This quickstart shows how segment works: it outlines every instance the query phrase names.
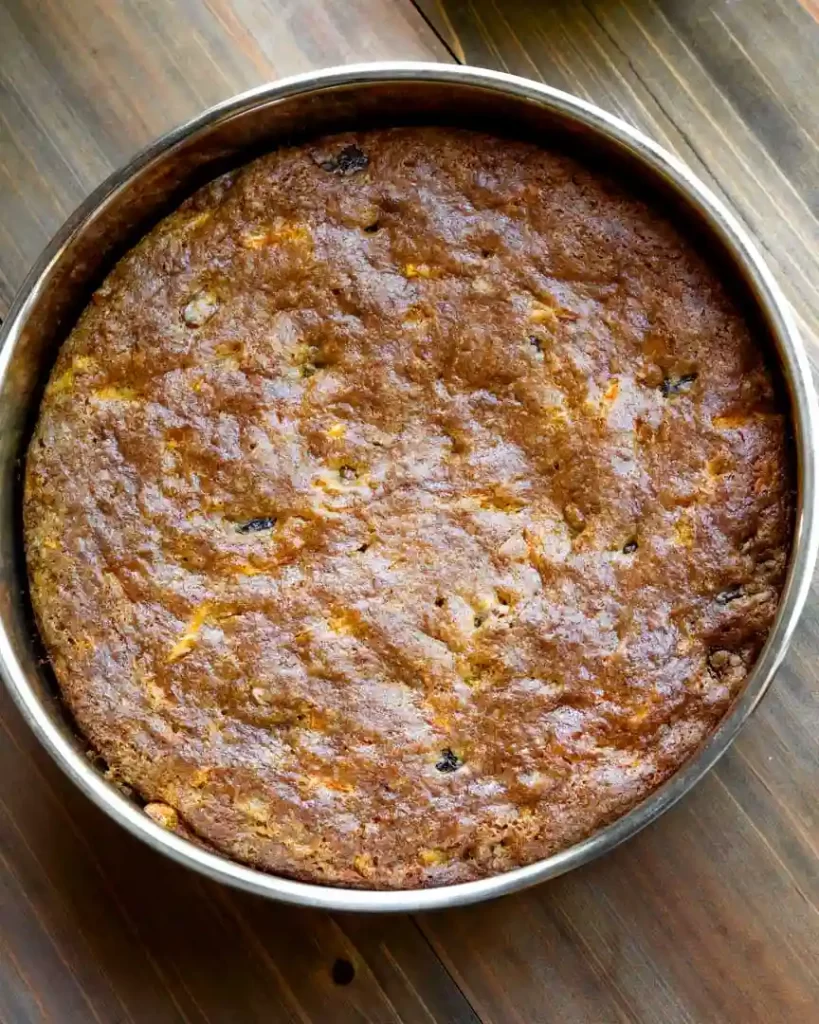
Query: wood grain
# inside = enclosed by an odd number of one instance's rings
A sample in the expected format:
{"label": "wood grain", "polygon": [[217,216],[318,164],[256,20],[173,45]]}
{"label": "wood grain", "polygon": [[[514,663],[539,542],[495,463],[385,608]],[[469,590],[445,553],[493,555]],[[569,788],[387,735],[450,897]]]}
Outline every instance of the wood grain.
{"label": "wood grain", "polygon": [[[426,918],[422,927],[482,1018],[507,1021],[588,1020],[792,1022],[815,1017],[819,999],[819,778],[819,594],[815,580],[809,606],[775,687],[728,756],[684,804],[608,859],[524,896],[459,914],[456,925]],[[680,155],[734,208],[763,249],[798,314],[815,368],[819,359],[819,25],[796,0],[657,0],[504,3],[499,0],[420,0],[430,22],[467,61],[539,79],[592,100],[643,129]]]}
{"label": "wood grain", "polygon": [[[302,912],[262,902],[207,883],[152,853],[112,824],[72,788],[43,752],[0,690],[0,1020],[9,1024],[112,1022],[247,1024],[251,1022],[360,1021],[474,1024],[476,1015],[410,918],[362,920]],[[219,100],[270,79],[324,65],[385,58],[448,59],[446,51],[412,5],[365,0],[300,3],[230,3],[225,0],[72,0],[16,0],[0,5],[0,315],[39,250],[70,211],[108,173],[156,135]],[[333,966],[340,958],[351,963],[355,978],[346,986],[333,982]]]}
{"label": "wood grain", "polygon": [[[819,592],[812,601],[775,689],[725,760],[683,804],[607,859],[535,890],[488,905],[415,918],[335,916],[280,907],[205,882],[143,847],[93,808],[51,764],[0,690],[0,1022],[175,1022],[412,1022],[519,1024],[644,1022],[648,1024],[792,1024],[815,1019],[819,996],[819,659]],[[418,0],[424,17],[406,0],[72,0],[6,0],[0,6],[0,315],[50,233],[93,186],[149,139],[212,102],[276,76],[334,63],[381,58],[460,59],[513,71],[575,91],[637,124],[681,155],[730,202],[763,246],[802,321],[815,364],[819,364],[819,60],[819,27],[814,0],[551,0]]]}
{"label": "wood grain", "polygon": [[68,214],[105,176],[153,138],[212,104],[266,81],[324,66],[380,59],[447,60],[448,52],[410,2],[381,0],[178,0],[5,0],[0,9],[0,316],[37,253]]}

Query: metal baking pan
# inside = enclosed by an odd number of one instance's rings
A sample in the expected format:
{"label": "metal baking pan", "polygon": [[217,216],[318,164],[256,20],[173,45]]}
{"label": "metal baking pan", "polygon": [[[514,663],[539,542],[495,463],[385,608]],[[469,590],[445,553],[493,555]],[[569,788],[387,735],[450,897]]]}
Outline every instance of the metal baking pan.
{"label": "metal baking pan", "polygon": [[[367,911],[418,911],[465,904],[518,890],[568,871],[615,847],[651,822],[695,785],[723,754],[767,690],[783,658],[806,599],[819,540],[816,511],[817,451],[817,407],[806,356],[788,305],[760,255],[735,217],[682,163],[632,127],[579,98],[524,79],[474,68],[420,63],[385,63],[338,68],[286,79],[230,99],[164,136],[103,183],[62,227],[28,275],[2,328],[0,355],[0,670],[16,703],[43,745],[67,774],[107,814],[157,850],[210,877],[270,898],[325,909]],[[790,402],[798,492],[794,542],[788,577],[772,632],[742,691],[716,731],[673,777],[623,817],[567,850],[530,865],[478,881],[421,890],[365,891],[302,883],[254,870],[185,840],[157,825],[88,759],[86,746],[64,711],[33,624],[27,589],[20,520],[22,459],[44,385],[57,350],[95,288],[112,265],[143,233],[204,181],[274,146],[332,131],[400,123],[431,123],[475,126],[526,139],[566,145],[619,168],[691,224],[745,292],[751,313],[767,330]]]}

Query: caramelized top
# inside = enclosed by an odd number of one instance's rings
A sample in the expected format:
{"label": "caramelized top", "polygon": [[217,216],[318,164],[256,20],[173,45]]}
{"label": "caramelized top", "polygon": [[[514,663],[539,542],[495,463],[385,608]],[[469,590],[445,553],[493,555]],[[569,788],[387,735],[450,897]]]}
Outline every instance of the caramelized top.
{"label": "caramelized top", "polygon": [[27,463],[25,518],[33,602],[60,684],[79,725],[116,775],[150,802],[152,816],[250,864],[295,877],[353,886],[406,887],[470,879],[532,861],[578,840],[631,807],[683,761],[725,712],[764,641],[774,615],[788,555],[793,483],[785,446],[788,421],[757,339],[714,271],[663,214],[568,156],[487,136],[444,129],[397,129],[337,137],[274,153],[203,189],[147,236],[106,279],[63,348],[48,387]]}

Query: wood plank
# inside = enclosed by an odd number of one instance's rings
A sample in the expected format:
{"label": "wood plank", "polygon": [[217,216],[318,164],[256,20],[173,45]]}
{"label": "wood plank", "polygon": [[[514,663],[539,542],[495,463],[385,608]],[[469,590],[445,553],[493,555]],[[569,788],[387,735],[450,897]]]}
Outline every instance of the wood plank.
{"label": "wood plank", "polygon": [[[204,881],[138,843],[82,797],[38,747],[3,691],[0,695],[0,945],[12,950],[13,958],[0,957],[0,1010],[6,997],[18,1008],[9,1021],[86,1022],[96,1013],[102,1020],[145,1021],[289,1022],[360,1021],[475,1024],[477,1017],[409,917],[363,919],[304,911],[265,902]],[[356,974],[349,985],[335,985],[332,968],[338,959],[350,961]]]}
{"label": "wood plank", "polygon": [[450,17],[447,5],[441,0],[412,0],[426,20],[446,46],[453,58],[460,63],[468,63],[461,43]]}
{"label": "wood plank", "polygon": [[[0,1019],[18,1024],[46,1021],[73,1024],[150,1021],[154,1024],[345,1021],[475,1023],[475,1015],[415,925],[406,917],[369,922],[289,909],[228,891],[204,881],[143,847],[88,803],[49,761],[3,691],[0,695]],[[447,52],[412,6],[371,0],[251,4],[214,0],[74,0],[16,0],[0,5],[0,314],[40,248],[69,212],[104,176],[157,134],[234,93],[280,76],[330,64],[385,58],[447,59]],[[332,969],[339,957],[351,962],[355,975],[348,985],[335,984]]]}
{"label": "wood plank", "polygon": [[[606,860],[502,904],[422,919],[424,930],[484,1020],[497,1020],[776,1021],[798,1021],[819,1004],[819,759],[815,753],[819,719],[819,592],[817,582],[787,662],[768,698],[718,769],[678,808]],[[814,366],[819,365],[819,106],[819,26],[795,0],[720,0],[642,0],[504,4],[497,0],[420,0],[429,18],[467,61],[543,80],[589,99],[642,128],[687,161],[735,209],[764,250],[800,318]]]}
{"label": "wood plank", "polygon": [[[454,36],[469,62],[539,79],[587,98],[642,128],[688,162],[732,206],[761,245],[809,331],[814,362],[819,324],[814,296],[819,278],[819,108],[811,99],[819,93],[819,61],[813,60],[819,28],[794,0],[737,5],[729,1],[682,0],[584,3],[551,5],[546,16],[542,4],[526,2],[511,7],[491,1],[437,0],[446,10]],[[778,17],[765,17],[769,7]]]}
{"label": "wood plank", "polygon": [[10,0],[0,5],[0,140],[0,317],[31,263],[67,215],[104,177],[156,136],[231,95],[276,78],[324,66],[380,59],[449,60],[447,50],[408,0],[314,0],[300,5],[277,0],[247,3],[225,0],[88,0]]}
{"label": "wood plank", "polygon": [[[766,1022],[808,1020],[819,998],[819,815],[815,737],[819,734],[819,622],[816,593],[778,684],[728,757],[684,804],[611,857],[549,885],[493,904],[411,919],[332,916],[279,907],[204,882],[139,845],[80,796],[40,750],[4,695],[0,695],[0,1021],[216,1021],[527,1022]],[[817,357],[817,211],[817,30],[810,0],[717,0],[545,3],[534,0],[418,0],[426,17],[447,43],[447,50],[409,4],[374,0],[246,3],[241,0],[74,0],[6,0],[0,11],[0,313],[42,244],[91,187],[153,136],[208,104],[279,74],[358,59],[459,57],[546,80],[592,99],[640,125],[687,160],[731,202],[765,248],[804,324]],[[338,960],[353,968],[349,985],[333,980]]]}

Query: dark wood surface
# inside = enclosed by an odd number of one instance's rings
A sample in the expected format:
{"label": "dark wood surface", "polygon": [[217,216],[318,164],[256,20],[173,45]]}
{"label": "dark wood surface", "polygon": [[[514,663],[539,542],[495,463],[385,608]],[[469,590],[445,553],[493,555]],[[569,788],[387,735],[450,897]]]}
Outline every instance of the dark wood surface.
{"label": "dark wood surface", "polygon": [[[280,907],[207,883],[145,849],[78,795],[37,746],[4,693],[0,691],[0,1022],[225,1022],[492,1022],[496,1024],[603,1024],[636,1021],[652,1024],[806,1024],[819,1019],[819,600],[817,588],[773,692],[720,766],[675,810],[608,858],[535,890],[491,904],[415,918],[335,916]],[[766,251],[800,317],[815,363],[819,363],[819,16],[815,0],[588,0],[418,0],[424,17],[406,0],[0,0],[0,315],[41,246],[75,204],[112,169],[153,136],[221,98],[275,76],[323,65],[374,58],[458,59],[514,71],[580,93],[639,125],[682,156],[732,204]]]}

